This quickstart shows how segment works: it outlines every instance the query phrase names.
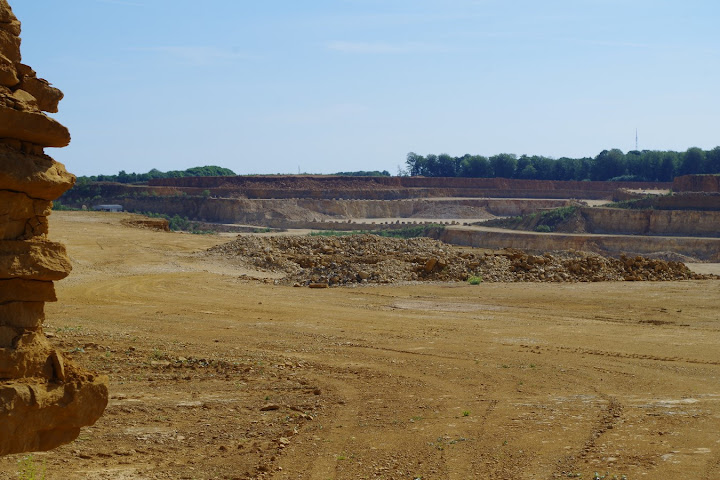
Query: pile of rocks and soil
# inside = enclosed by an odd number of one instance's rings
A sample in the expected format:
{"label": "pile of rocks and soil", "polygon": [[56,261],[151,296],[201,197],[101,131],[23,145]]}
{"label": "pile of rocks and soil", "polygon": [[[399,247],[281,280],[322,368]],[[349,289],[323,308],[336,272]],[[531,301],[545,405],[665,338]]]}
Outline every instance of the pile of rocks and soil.
{"label": "pile of rocks and soil", "polygon": [[455,247],[429,238],[398,239],[364,234],[332,237],[310,236],[241,236],[231,242],[208,249],[207,255],[233,259],[255,269],[285,274],[277,283],[301,286],[319,287],[373,283],[381,284],[420,281],[446,281],[533,282],[647,281],[704,279],[709,277],[693,273],[683,263],[642,257],[622,257],[617,259],[586,252],[556,252],[552,254],[535,255],[517,250],[487,251]]}

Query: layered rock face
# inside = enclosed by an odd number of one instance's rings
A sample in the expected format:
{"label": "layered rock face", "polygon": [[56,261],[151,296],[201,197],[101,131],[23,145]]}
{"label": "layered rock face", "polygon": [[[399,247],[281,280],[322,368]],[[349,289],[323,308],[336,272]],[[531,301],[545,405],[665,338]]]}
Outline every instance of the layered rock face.
{"label": "layered rock face", "polygon": [[0,455],[49,449],[76,439],[82,426],[91,425],[100,417],[107,403],[107,379],[90,374],[64,361],[63,356],[50,345],[42,330],[45,302],[56,300],[53,282],[68,276],[71,266],[64,247],[47,239],[48,223],[52,202],[73,185],[75,179],[63,166],[44,154],[44,147],[62,147],[69,143],[70,135],[65,127],[45,115],[42,111],[55,112],[63,94],[20,61],[20,24],[6,0],[0,0]]}

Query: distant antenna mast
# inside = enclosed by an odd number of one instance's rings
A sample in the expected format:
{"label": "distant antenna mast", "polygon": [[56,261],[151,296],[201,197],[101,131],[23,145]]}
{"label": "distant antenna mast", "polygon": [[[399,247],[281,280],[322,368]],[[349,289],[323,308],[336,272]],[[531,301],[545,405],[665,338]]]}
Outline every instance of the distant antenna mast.
{"label": "distant antenna mast", "polygon": [[638,151],[638,130],[636,127],[636,131],[635,146],[635,150]]}

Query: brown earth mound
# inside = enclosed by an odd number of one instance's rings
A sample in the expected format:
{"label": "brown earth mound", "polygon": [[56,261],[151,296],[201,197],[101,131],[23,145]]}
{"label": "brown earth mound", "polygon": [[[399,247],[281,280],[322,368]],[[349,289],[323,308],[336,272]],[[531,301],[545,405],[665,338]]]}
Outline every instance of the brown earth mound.
{"label": "brown earth mound", "polygon": [[126,219],[121,222],[124,225],[130,227],[147,229],[161,231],[170,231],[169,222],[168,220],[160,218],[134,218],[132,219]]}
{"label": "brown earth mound", "polygon": [[397,239],[365,234],[333,237],[241,236],[231,242],[208,249],[207,255],[240,259],[244,263],[259,269],[286,274],[278,283],[311,286],[333,286],[363,283],[391,283],[413,281],[465,281],[473,277],[492,282],[563,282],[669,280],[702,279],[707,277],[692,273],[684,264],[640,257],[615,259],[584,252],[564,252],[538,256],[515,250],[488,253],[458,248],[429,238]]}

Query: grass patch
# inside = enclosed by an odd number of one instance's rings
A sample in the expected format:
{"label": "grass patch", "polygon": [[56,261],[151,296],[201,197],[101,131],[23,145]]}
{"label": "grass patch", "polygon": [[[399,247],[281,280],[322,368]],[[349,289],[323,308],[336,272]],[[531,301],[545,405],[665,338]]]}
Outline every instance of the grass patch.
{"label": "grass patch", "polygon": [[56,200],[52,202],[52,210],[55,211],[79,211],[82,209],[69,206],[62,204],[62,202],[58,200]]}
{"label": "grass patch", "polygon": [[46,480],[46,469],[44,461],[42,465],[37,465],[33,456],[34,455],[28,455],[21,458],[18,462],[18,478],[22,480]]}
{"label": "grass patch", "polygon": [[479,285],[479,284],[483,283],[483,278],[480,276],[470,276],[467,281],[471,285]]}
{"label": "grass patch", "polygon": [[647,195],[640,198],[613,202],[603,205],[603,207],[612,208],[636,210],[643,210],[654,209],[658,196]]}

